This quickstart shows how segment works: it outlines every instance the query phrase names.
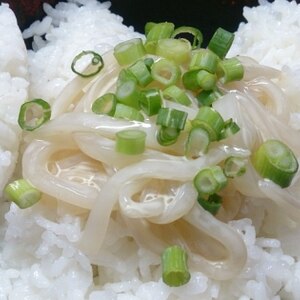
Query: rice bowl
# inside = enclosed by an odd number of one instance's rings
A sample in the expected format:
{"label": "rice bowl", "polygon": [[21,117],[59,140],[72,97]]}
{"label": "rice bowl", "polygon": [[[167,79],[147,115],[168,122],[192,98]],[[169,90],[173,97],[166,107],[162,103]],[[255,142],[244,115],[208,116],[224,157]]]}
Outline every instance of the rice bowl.
{"label": "rice bowl", "polygon": [[[109,2],[101,3],[93,0],[60,2],[55,8],[45,4],[46,18],[34,23],[23,32],[23,38],[33,37],[33,47],[27,53],[14,17],[6,5],[0,5],[0,25],[10,19],[12,34],[16,39],[19,57],[11,59],[16,63],[13,67],[0,66],[3,86],[15,104],[13,113],[0,115],[1,122],[7,126],[0,133],[4,136],[16,135],[14,143],[6,145],[1,137],[0,152],[0,193],[9,181],[23,176],[43,193],[42,200],[33,206],[24,210],[3,198],[3,220],[1,224],[0,263],[0,299],[164,299],[299,299],[300,247],[296,244],[300,234],[299,221],[298,187],[299,173],[295,175],[291,185],[286,190],[256,174],[249,157],[261,140],[275,137],[286,142],[299,160],[300,150],[298,136],[300,127],[297,80],[299,76],[297,33],[300,27],[298,20],[300,6],[293,2],[277,0],[272,3],[261,1],[259,7],[243,10],[248,23],[240,25],[228,57],[239,55],[245,69],[244,80],[222,85],[224,95],[212,104],[225,120],[233,118],[241,128],[238,134],[214,143],[206,154],[193,159],[185,159],[182,148],[183,138],[167,149],[156,142],[156,128],[151,118],[143,122],[133,122],[92,114],[91,108],[93,101],[102,94],[114,91],[120,69],[111,51],[116,45],[130,39],[146,39],[143,35],[122,24],[122,18],[109,12]],[[192,181],[198,170],[209,165],[222,165],[225,159],[232,154],[248,160],[246,174],[231,180],[222,193],[226,202],[215,217],[195,203],[197,196]],[[177,242],[189,249],[201,249],[201,255],[189,250],[190,281],[179,287],[170,287],[162,281],[161,253],[164,246]],[[21,103],[34,98],[45,99],[52,107],[52,119],[33,132],[22,133],[16,123]],[[145,153],[138,158],[115,154],[115,134],[120,128],[137,128],[147,133]],[[83,50],[91,50],[103,55],[104,67],[97,77],[86,80],[73,73],[70,67],[75,56]],[[166,106],[186,111],[191,121],[196,117],[198,107],[194,102],[188,107],[165,100]],[[161,201],[167,207],[173,200],[174,208],[161,209]],[[270,36],[276,22],[277,40]],[[296,34],[287,37],[286,31],[291,26]],[[205,243],[193,242],[192,234]],[[7,153],[14,158],[5,165]],[[18,150],[21,156],[17,165]],[[82,69],[88,62],[83,60]]]}

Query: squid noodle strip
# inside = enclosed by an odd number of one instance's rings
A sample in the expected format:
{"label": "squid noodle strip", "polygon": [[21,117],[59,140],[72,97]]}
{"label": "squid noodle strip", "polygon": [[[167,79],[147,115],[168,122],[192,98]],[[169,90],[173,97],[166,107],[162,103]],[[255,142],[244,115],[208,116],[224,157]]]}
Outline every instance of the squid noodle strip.
{"label": "squid noodle strip", "polygon": [[287,100],[281,89],[273,82],[269,79],[262,77],[258,77],[248,82],[242,81],[236,82],[230,85],[230,90],[235,89],[246,95],[251,96],[258,100],[270,111],[279,117],[286,122],[289,120],[289,107],[287,104]]}
{"label": "squid noodle strip", "polygon": [[296,222],[299,223],[300,217],[300,209],[299,211],[300,205],[299,196],[295,193],[293,191],[292,187],[285,189],[280,188],[279,186],[268,180],[260,180],[258,184],[259,187],[266,197],[275,201],[278,206],[290,217]]}
{"label": "squid noodle strip", "polygon": [[74,140],[82,152],[94,159],[99,161],[104,162],[114,168],[119,169],[136,162],[146,159],[185,160],[184,158],[164,153],[156,150],[146,149],[142,154],[129,156],[127,155],[115,152],[115,141],[93,133],[84,133],[81,132],[73,134]]}
{"label": "squid noodle strip", "polygon": [[233,277],[240,272],[244,265],[247,257],[245,245],[240,235],[228,225],[220,221],[213,216],[198,205],[194,205],[190,211],[182,218],[174,222],[163,225],[152,224],[144,219],[138,219],[126,218],[126,223],[138,244],[159,254],[169,244],[177,244],[187,249],[189,257],[189,262],[193,269],[200,269],[209,277],[219,280],[227,280]]}
{"label": "squid noodle strip", "polygon": [[[42,192],[52,196],[62,201],[84,208],[90,209],[93,205],[94,201],[98,198],[100,186],[98,185],[99,179],[96,183],[93,179],[93,171],[89,167],[87,170],[83,169],[79,170],[84,174],[73,173],[69,176],[73,176],[75,180],[70,180],[70,178],[62,178],[61,174],[61,170],[55,170],[57,174],[50,173],[49,164],[53,155],[61,151],[79,151],[75,144],[70,143],[52,143],[49,141],[35,140],[25,150],[22,161],[23,172],[23,176]],[[77,169],[80,169],[79,165],[84,157],[81,155],[80,160],[74,163]],[[102,181],[106,181],[106,176],[104,173]],[[97,167],[94,172],[102,171]]]}
{"label": "squid noodle strip", "polygon": [[93,102],[99,97],[105,94],[106,93],[113,92],[114,90],[117,79],[117,76],[119,72],[119,70],[116,65],[114,69],[113,67],[110,71],[106,71],[103,75],[98,77],[91,87],[84,95],[79,101],[75,108],[74,107],[74,111],[79,111],[90,112]]}
{"label": "squid noodle strip", "polygon": [[[284,141],[294,152],[296,156],[300,156],[300,151],[299,132],[289,126],[278,117],[273,114],[269,111],[258,101],[254,97],[237,92],[232,91],[230,93],[232,97],[234,97],[238,104],[244,108],[244,112],[248,115],[252,123],[252,126],[256,129],[262,140],[272,139],[278,139]],[[219,109],[220,106],[213,106]]]}
{"label": "squid noodle strip", "polygon": [[[102,80],[105,84],[110,84],[109,82],[115,77],[112,77],[117,75],[118,66],[111,52],[109,52],[104,56],[105,62],[102,72],[100,72],[100,75],[95,78],[91,77],[84,78],[78,75],[73,78],[66,86],[56,99],[52,102],[52,118],[55,118],[65,112],[69,111],[71,105],[78,101],[84,95],[85,91],[88,91],[95,81],[98,82]],[[89,67],[88,65],[84,71],[88,73]]]}
{"label": "squid noodle strip", "polygon": [[[191,183],[187,183],[181,184],[177,187],[173,187],[171,193],[164,194],[157,189],[154,190],[155,194],[145,192],[144,198],[140,196],[140,201],[133,201],[133,195],[137,194],[144,189],[149,182],[149,180],[136,180],[125,185],[124,188],[120,191],[119,202],[121,210],[126,217],[135,218],[146,218],[150,220],[151,223],[164,224],[172,222],[184,216],[193,206],[197,195],[196,191]],[[168,183],[164,182],[161,184],[165,187],[169,188]],[[156,182],[154,184],[156,187],[160,185]]]}
{"label": "squid noodle strip", "polygon": [[[59,135],[68,135],[75,132],[91,132],[96,133],[105,137],[113,139],[118,131],[129,129],[139,129],[147,133],[146,146],[161,151],[166,151],[166,147],[159,145],[156,140],[156,133],[157,129],[156,125],[144,122],[132,121],[117,119],[104,115],[99,115],[92,113],[73,112],[63,114],[52,120],[40,128],[34,131],[31,135],[26,138],[27,143],[31,139],[37,139],[50,138]],[[185,140],[184,132],[175,144],[169,146],[167,150],[175,154],[183,155],[183,144]]]}
{"label": "squid noodle strip", "polygon": [[238,56],[239,61],[243,64],[244,70],[244,75],[243,80],[246,81],[252,80],[258,77],[264,77],[270,79],[277,79],[281,78],[282,74],[281,71],[271,67],[262,65],[260,64],[252,58],[251,58],[247,56]]}
{"label": "squid noodle strip", "polygon": [[[229,156],[238,154],[246,156],[249,153],[234,148],[222,147],[224,148],[212,149],[209,154],[192,161],[179,161],[157,160],[145,160],[136,164],[131,165],[120,170],[108,180],[101,190],[98,198],[89,215],[80,244],[83,251],[92,257],[97,254],[103,242],[109,219],[112,210],[119,198],[120,191],[126,183],[137,179],[150,178],[155,178],[180,181],[184,182],[192,180],[198,170],[206,166],[215,165]],[[94,228],[98,228],[97,233],[95,232]]]}

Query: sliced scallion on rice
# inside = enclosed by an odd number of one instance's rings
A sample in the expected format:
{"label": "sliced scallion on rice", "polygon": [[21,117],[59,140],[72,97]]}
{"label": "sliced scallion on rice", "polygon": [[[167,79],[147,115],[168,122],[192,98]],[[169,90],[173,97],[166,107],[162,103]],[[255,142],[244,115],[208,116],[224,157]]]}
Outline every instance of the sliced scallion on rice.
{"label": "sliced scallion on rice", "polygon": [[188,35],[186,34],[194,36],[193,37],[192,46],[193,50],[195,48],[199,48],[201,45],[203,41],[203,36],[200,30],[196,28],[188,26],[182,26],[175,29],[171,36],[172,38],[176,38],[177,36]]}
{"label": "sliced scallion on rice", "polygon": [[194,182],[193,180],[194,185],[200,196],[206,196],[211,195],[217,193],[223,188],[227,185],[227,178],[224,174],[223,169],[219,166],[212,166],[214,167],[205,168],[199,171],[194,178]]}
{"label": "sliced scallion on rice", "polygon": [[226,56],[233,42],[234,38],[234,34],[220,27],[216,31],[210,41],[208,45],[208,48],[215,53],[222,59]]}
{"label": "sliced scallion on rice", "polygon": [[143,39],[137,38],[136,38],[123,42],[120,43],[114,47],[114,55],[116,59],[121,66],[128,65],[129,65],[135,62],[139,59],[143,57],[146,53],[142,40]]}
{"label": "sliced scallion on rice", "polygon": [[291,183],[294,176],[298,170],[298,162],[294,154],[290,148],[282,142],[278,140],[273,139],[263,142],[257,150],[253,155],[252,162],[257,172],[264,178],[269,179],[283,188],[288,187]]}
{"label": "sliced scallion on rice", "polygon": [[19,179],[9,184],[5,187],[4,192],[6,196],[9,200],[13,202],[19,207],[23,209],[30,207],[36,203],[41,199],[41,192],[32,186],[27,180],[23,179]]}
{"label": "sliced scallion on rice", "polygon": [[176,245],[167,248],[163,251],[162,256],[162,277],[165,284],[172,287],[178,287],[183,285],[189,282],[191,276],[188,269],[187,261],[188,257],[186,251],[182,248]]}
{"label": "sliced scallion on rice", "polygon": [[50,120],[51,116],[51,108],[49,104],[49,103],[42,99],[36,99],[23,103],[20,109],[20,110],[18,118],[18,123],[21,128],[27,131],[32,131],[38,128],[44,124],[46,122]]}
{"label": "sliced scallion on rice", "polygon": [[207,211],[214,215],[218,212],[222,204],[222,197],[217,194],[211,194],[213,195],[209,195],[207,199],[204,198],[199,196],[197,199],[198,203]]}
{"label": "sliced scallion on rice", "polygon": [[108,93],[96,99],[92,105],[92,111],[97,114],[103,114],[111,116],[113,116],[115,112],[117,101],[116,96],[112,93]]}
{"label": "sliced scallion on rice", "polygon": [[155,115],[158,113],[160,109],[162,104],[162,100],[159,89],[149,89],[141,92],[140,105],[141,109],[143,110],[146,115],[150,116]]}
{"label": "sliced scallion on rice", "polygon": [[210,139],[210,141],[215,141],[219,139],[221,131],[223,130],[224,126],[224,121],[221,115],[214,109],[210,107],[204,106],[200,107],[196,116],[192,122],[192,126],[195,127],[199,127],[204,129],[208,132]]}
{"label": "sliced scallion on rice", "polygon": [[226,177],[230,178],[234,178],[238,176],[242,176],[246,171],[246,161],[244,158],[231,156],[226,159],[224,163],[224,173]]}
{"label": "sliced scallion on rice", "polygon": [[[102,56],[99,54],[93,51],[82,51],[82,52],[77,55],[76,55],[71,64],[71,68],[73,72],[82,77],[86,78],[91,77],[97,74],[101,71],[104,66],[104,62]],[[90,66],[86,69],[87,73],[83,71],[79,71],[76,66],[79,62],[84,56],[91,56],[91,62]]]}
{"label": "sliced scallion on rice", "polygon": [[145,151],[145,147],[146,133],[140,130],[137,130],[131,129],[129,130],[123,130],[116,133],[116,150],[117,152],[129,155],[137,155],[142,153]]}

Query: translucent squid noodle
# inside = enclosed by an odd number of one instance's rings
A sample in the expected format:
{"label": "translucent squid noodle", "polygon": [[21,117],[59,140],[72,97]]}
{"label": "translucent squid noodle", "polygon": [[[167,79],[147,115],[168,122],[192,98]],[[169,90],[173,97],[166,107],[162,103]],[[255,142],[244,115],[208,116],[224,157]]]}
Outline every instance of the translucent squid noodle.
{"label": "translucent squid noodle", "polygon": [[[285,95],[274,83],[280,79],[280,71],[264,67],[245,57],[241,58],[246,70],[244,80],[237,83],[218,86],[225,94],[212,105],[221,114],[224,120],[232,119],[241,127],[238,133],[220,141],[212,142],[207,153],[194,159],[189,159],[184,156],[184,145],[188,134],[183,131],[176,143],[167,147],[160,145],[156,137],[158,127],[155,123],[155,119],[146,116],[144,122],[119,119],[104,115],[97,115],[91,111],[92,102],[103,94],[114,90],[120,69],[113,58],[112,54],[108,52],[104,57],[108,62],[102,72],[94,78],[85,81],[77,76],[66,87],[52,105],[52,119],[41,127],[25,136],[26,148],[23,157],[23,176],[44,193],[58,200],[81,208],[85,211],[86,221],[79,248],[89,256],[91,263],[97,263],[106,237],[109,224],[116,214],[121,218],[137,245],[159,254],[170,244],[180,244],[188,251],[191,268],[203,272],[209,277],[220,280],[226,280],[234,277],[242,270],[247,258],[246,247],[239,232],[226,223],[231,220],[237,218],[246,198],[269,199],[281,207],[294,221],[298,215],[298,211],[292,208],[300,208],[297,198],[296,178],[291,187],[284,190],[261,179],[251,164],[251,153],[262,141],[272,138],[280,139],[292,148],[298,158],[300,153],[299,133],[288,125],[290,110],[286,105]],[[231,179],[227,187],[222,191],[223,205],[218,213],[214,216],[203,209],[197,202],[197,193],[192,181],[198,171],[206,167],[219,165],[230,156],[243,157],[247,163],[247,171],[244,175]],[[124,129],[138,129],[146,133],[146,148],[143,153],[131,156],[116,152],[116,133]],[[163,106],[185,111],[190,120],[194,119],[198,111],[198,105],[195,96],[188,94],[193,103],[189,107],[164,99]]]}

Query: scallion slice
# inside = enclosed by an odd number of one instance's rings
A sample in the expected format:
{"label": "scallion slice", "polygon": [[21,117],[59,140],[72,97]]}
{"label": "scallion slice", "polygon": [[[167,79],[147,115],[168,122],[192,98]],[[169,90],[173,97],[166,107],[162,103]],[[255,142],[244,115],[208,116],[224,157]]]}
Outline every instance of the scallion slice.
{"label": "scallion slice", "polygon": [[9,184],[5,187],[4,192],[6,196],[9,200],[14,202],[17,206],[23,209],[30,207],[36,203],[41,199],[41,192],[32,186],[27,180],[23,179],[19,179]]}
{"label": "scallion slice", "polygon": [[174,24],[170,22],[163,22],[159,23],[148,22],[145,26],[145,32],[147,40],[147,42],[153,41],[157,41],[161,39],[163,39],[170,38],[174,30]]}
{"label": "scallion slice", "polygon": [[142,153],[145,151],[145,147],[146,133],[140,130],[133,129],[129,129],[127,130],[123,130],[116,133],[116,144],[115,148],[117,152],[129,155],[137,155]]}
{"label": "scallion slice", "polygon": [[197,74],[197,81],[199,85],[199,87],[203,90],[211,90],[215,88],[217,80],[217,76],[205,70],[200,70]]}
{"label": "scallion slice", "polygon": [[148,57],[144,59],[144,62],[147,67],[150,72],[151,70],[152,66],[154,63],[154,59],[150,57]]}
{"label": "scallion slice", "polygon": [[138,38],[136,38],[123,42],[120,43],[114,47],[114,55],[116,59],[121,66],[128,65],[133,63],[144,56],[146,53],[143,43],[142,39]]}
{"label": "scallion slice", "polygon": [[183,130],[185,126],[186,121],[188,114],[185,112],[180,110],[169,108],[161,108],[158,113],[157,119],[156,120],[156,124],[159,125],[170,128],[174,128],[178,130]]}
{"label": "scallion slice", "polygon": [[283,188],[288,187],[291,183],[294,176],[298,170],[298,162],[293,152],[287,145],[280,141],[274,139],[270,139],[261,144],[261,146],[254,153],[252,158],[252,162],[254,167],[259,174],[264,178],[269,179]]}
{"label": "scallion slice", "polygon": [[162,39],[157,42],[156,51],[156,55],[163,57],[169,60],[173,61],[177,64],[183,64],[189,61],[191,53],[191,45],[189,41],[181,39]]}
{"label": "scallion slice", "polygon": [[115,112],[114,116],[115,118],[119,118],[126,119],[132,121],[138,121],[142,122],[144,121],[144,117],[142,113],[138,110],[132,107],[125,105],[121,103],[117,103]]}
{"label": "scallion slice", "polygon": [[222,93],[217,89],[213,89],[215,90],[208,90],[206,91],[204,90],[199,93],[196,98],[197,98],[200,107],[201,106],[211,106],[213,102],[214,102],[222,96]]}
{"label": "scallion slice", "polygon": [[196,70],[191,70],[184,73],[182,77],[182,82],[185,88],[192,91],[196,91],[200,89],[200,87],[198,81],[198,80],[197,76],[199,71],[198,69]]}
{"label": "scallion slice", "polygon": [[175,128],[161,126],[158,132],[156,137],[159,144],[163,146],[168,146],[174,144],[177,140],[180,134],[180,130],[179,130]]}
{"label": "scallion slice", "polygon": [[184,90],[175,85],[172,85],[163,90],[163,97],[168,100],[179,103],[183,105],[187,106],[191,105],[192,102],[191,101]]}
{"label": "scallion slice", "polygon": [[206,153],[210,142],[209,136],[207,132],[207,131],[202,128],[198,127],[195,127],[190,130],[187,141],[185,145],[185,156],[189,158],[196,158]]}
{"label": "scallion slice", "polygon": [[140,105],[141,109],[145,112],[146,115],[151,116],[156,115],[160,109],[162,105],[162,100],[161,95],[159,89],[153,89],[155,88],[152,89],[144,90],[141,92],[142,96],[140,99]]}
{"label": "scallion slice", "polygon": [[[99,54],[93,51],[82,51],[82,52],[77,55],[76,55],[71,64],[71,68],[73,72],[80,76],[85,78],[94,76],[100,72],[104,66],[104,62],[102,56]],[[85,56],[91,56],[91,65],[92,69],[91,71],[89,67],[88,69],[88,73],[84,73],[76,69],[76,64]]]}
{"label": "scallion slice", "polygon": [[166,86],[174,85],[178,80],[180,77],[181,73],[180,69],[177,64],[176,64],[172,61],[165,59],[160,59],[153,64],[151,69],[151,73],[154,80],[163,85]]}
{"label": "scallion slice", "polygon": [[18,123],[21,128],[27,131],[32,131],[38,128],[44,124],[46,122],[50,120],[51,116],[51,108],[48,102],[47,102],[42,99],[36,99],[29,101],[22,104],[19,114],[18,119]]}
{"label": "scallion slice", "polygon": [[125,81],[118,86],[116,90],[116,94],[115,94],[118,101],[119,102],[128,106],[130,106],[136,109],[140,109],[139,99],[141,98],[140,92],[137,87],[137,83],[134,81]]}
{"label": "scallion slice", "polygon": [[143,60],[138,60],[132,65],[127,69],[134,75],[139,86],[144,87],[146,86],[153,80],[149,69],[145,63],[145,61]]}
{"label": "scallion slice", "polygon": [[192,52],[192,57],[189,65],[189,69],[192,70],[196,70],[194,69],[201,70],[205,70],[211,73],[215,73],[217,69],[219,59],[217,55],[208,49],[197,49]]}
{"label": "scallion slice", "polygon": [[196,116],[192,121],[192,126],[195,127],[199,127],[204,129],[208,132],[211,143],[213,141],[219,140],[222,129],[223,131],[224,125],[224,121],[221,115],[214,109],[210,107],[205,106],[201,106],[203,107],[200,107]]}
{"label": "scallion slice", "polygon": [[226,120],[224,124],[224,127],[221,132],[220,135],[219,140],[224,139],[229,137],[239,132],[240,128],[236,122],[235,123],[231,117],[230,119]]}
{"label": "scallion slice", "polygon": [[211,39],[208,45],[208,48],[215,53],[222,59],[226,56],[233,42],[234,38],[234,34],[222,28],[218,28]]}
{"label": "scallion slice", "polygon": [[137,83],[137,80],[135,76],[127,69],[122,69],[119,74],[118,77],[117,82],[116,84],[117,88],[124,83],[128,81],[133,81]]}
{"label": "scallion slice", "polygon": [[175,38],[180,35],[184,35],[188,34],[193,36],[192,48],[194,49],[200,47],[203,41],[203,36],[201,32],[201,31],[196,28],[188,26],[183,26],[176,28],[171,36],[173,38]]}
{"label": "scallion slice", "polygon": [[217,193],[223,188],[226,186],[227,182],[227,178],[224,173],[221,167],[219,166],[214,166],[209,168],[205,168],[199,171],[194,178],[193,182],[196,189],[201,197],[203,197]]}
{"label": "scallion slice", "polygon": [[212,194],[206,199],[199,196],[197,199],[198,203],[206,210],[211,213],[211,214],[216,215],[220,208],[222,204],[222,197],[217,194]]}
{"label": "scallion slice", "polygon": [[234,178],[238,176],[242,176],[246,171],[246,161],[244,158],[231,156],[226,159],[224,163],[224,173],[226,177],[230,178]]}
{"label": "scallion slice", "polygon": [[219,62],[219,70],[221,70],[222,75],[220,79],[221,83],[227,83],[233,81],[237,81],[242,79],[244,75],[244,68],[242,64],[238,59],[234,57],[235,58],[225,59]]}
{"label": "scallion slice", "polygon": [[182,248],[176,245],[174,245],[165,249],[162,254],[162,277],[165,284],[172,287],[178,287],[183,285],[189,282],[191,276],[188,270],[187,261],[187,255],[186,251]]}
{"label": "scallion slice", "polygon": [[117,100],[116,96],[112,93],[108,93],[98,98],[93,102],[92,107],[92,111],[97,114],[102,114],[106,115],[113,116],[115,112],[117,101]]}

